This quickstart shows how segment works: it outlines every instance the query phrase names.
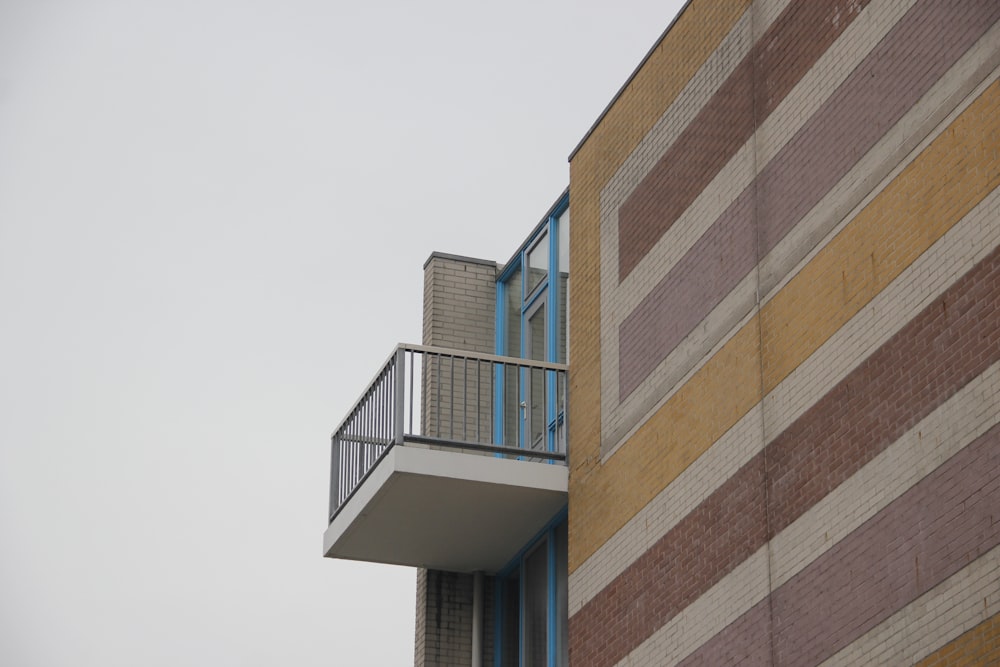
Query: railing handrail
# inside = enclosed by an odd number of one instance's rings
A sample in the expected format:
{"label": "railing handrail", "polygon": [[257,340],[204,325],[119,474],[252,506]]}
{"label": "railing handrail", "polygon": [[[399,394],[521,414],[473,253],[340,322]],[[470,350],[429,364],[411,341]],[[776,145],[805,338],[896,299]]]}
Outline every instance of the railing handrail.
{"label": "railing handrail", "polygon": [[539,361],[523,358],[506,356],[427,345],[398,343],[376,372],[359,397],[347,412],[345,417],[332,432],[330,436],[334,436],[342,430],[356,410],[363,402],[371,389],[376,385],[388,366],[395,362],[397,351],[421,352],[435,354],[442,356],[464,358],[480,361],[557,371],[568,371],[568,365],[558,363]]}
{"label": "railing handrail", "polygon": [[410,434],[404,437],[404,446],[406,441],[417,444],[431,445],[448,449],[474,451],[519,457],[529,459],[540,459],[552,461],[567,461],[567,456],[565,452],[541,450],[492,444],[476,443],[445,438]]}
{"label": "railing handrail", "polygon": [[481,361],[523,366],[544,370],[563,371],[568,370],[567,364],[541,361],[520,357],[513,357],[435,346],[399,343],[396,347],[408,351],[433,353],[439,355],[472,359]]}

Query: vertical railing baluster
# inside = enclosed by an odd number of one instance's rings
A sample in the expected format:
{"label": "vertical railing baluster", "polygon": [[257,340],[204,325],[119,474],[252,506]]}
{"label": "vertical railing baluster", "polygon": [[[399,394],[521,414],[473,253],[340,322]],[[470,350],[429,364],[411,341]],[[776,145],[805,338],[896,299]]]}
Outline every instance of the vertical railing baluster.
{"label": "vertical railing baluster", "polygon": [[370,448],[372,429],[372,413],[371,406],[373,389],[369,389],[366,397],[364,409],[365,418],[364,437],[363,443],[364,449],[363,469],[367,469],[370,459]]}
{"label": "vertical railing baluster", "polygon": [[364,453],[363,449],[364,437],[364,403],[359,407],[359,411],[356,420],[356,439],[354,447],[355,451],[354,476],[355,478],[353,482],[354,485],[358,484],[359,472],[363,465],[363,457]]}
{"label": "vertical railing baluster", "polygon": [[[403,393],[404,386],[402,382],[399,382],[396,388],[396,392],[394,409],[396,421],[396,427],[393,436],[396,445],[402,446],[404,434],[403,423],[404,398]],[[395,355],[395,364],[398,369],[405,369],[405,351],[402,346],[398,346]]]}
{"label": "vertical railing baluster", "polygon": [[387,446],[391,436],[395,430],[393,419],[395,412],[392,399],[395,395],[396,371],[395,359],[391,364],[384,390],[383,415],[383,429],[382,436],[383,449]]}
{"label": "vertical railing baluster", "polygon": [[342,465],[341,478],[343,482],[340,493],[342,503],[345,493],[344,488],[352,485],[350,481],[350,472],[351,466],[350,457],[352,448],[351,431],[353,419],[353,410],[351,415],[345,424],[344,431],[342,438],[343,445],[342,446],[341,463]]}
{"label": "vertical railing baluster", "polygon": [[482,442],[480,437],[481,429],[482,401],[481,379],[482,371],[482,361],[477,359],[475,369],[476,367],[476,437],[475,442],[479,443]]}
{"label": "vertical railing baluster", "polygon": [[441,392],[441,357],[434,353],[433,357],[434,370],[431,376],[431,380],[435,385],[436,400],[435,409],[435,418],[434,427],[429,435],[439,437],[443,431],[441,424],[441,402],[440,398]]}
{"label": "vertical railing baluster", "polygon": [[340,500],[339,496],[340,492],[340,462],[337,460],[340,455],[340,449],[337,445],[337,436],[330,436],[330,512],[327,516],[328,521],[340,505]]}
{"label": "vertical railing baluster", "polygon": [[[414,384],[415,367],[414,356],[414,351],[410,349],[409,354],[409,418],[409,433],[413,435],[413,422]],[[404,377],[405,375],[405,369],[404,367]]]}
{"label": "vertical railing baluster", "polygon": [[388,440],[390,414],[389,402],[392,395],[392,364],[390,364],[387,370],[385,380],[382,384],[381,389],[379,416],[380,427],[379,432],[379,456],[384,449]]}
{"label": "vertical railing baluster", "polygon": [[496,429],[495,424],[495,420],[498,412],[496,398],[496,391],[497,379],[495,371],[496,367],[495,363],[490,362],[488,365],[489,369],[489,373],[488,380],[490,389],[489,418],[488,430],[490,443],[497,444],[495,434]]}
{"label": "vertical railing baluster", "polygon": [[[345,449],[343,458],[345,479],[345,486],[353,487],[354,483],[353,478],[353,462],[354,452],[356,448],[354,437],[356,410],[353,410],[345,431],[347,436],[347,445]],[[342,490],[342,503],[346,494]]]}
{"label": "vertical railing baluster", "polygon": [[361,404],[361,465],[362,470],[368,466],[368,437],[371,430],[371,416],[368,412],[368,408],[371,404],[372,396],[372,391],[370,386],[365,393],[365,402]]}
{"label": "vertical railing baluster", "polygon": [[381,425],[382,415],[382,401],[384,386],[387,371],[383,371],[380,377],[373,403],[373,461],[377,458],[380,453],[381,447],[382,423]]}

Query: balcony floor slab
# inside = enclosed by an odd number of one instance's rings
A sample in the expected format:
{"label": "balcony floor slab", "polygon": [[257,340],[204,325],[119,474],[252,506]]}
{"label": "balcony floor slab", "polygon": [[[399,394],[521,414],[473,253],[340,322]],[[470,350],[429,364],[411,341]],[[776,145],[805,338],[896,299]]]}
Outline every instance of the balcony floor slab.
{"label": "balcony floor slab", "polygon": [[324,534],[324,555],[328,557],[413,566],[460,572],[496,572],[507,564],[527,541],[537,534],[567,502],[568,472],[565,465],[503,459],[492,456],[431,449],[419,446],[396,446],[389,451],[336,516]]}

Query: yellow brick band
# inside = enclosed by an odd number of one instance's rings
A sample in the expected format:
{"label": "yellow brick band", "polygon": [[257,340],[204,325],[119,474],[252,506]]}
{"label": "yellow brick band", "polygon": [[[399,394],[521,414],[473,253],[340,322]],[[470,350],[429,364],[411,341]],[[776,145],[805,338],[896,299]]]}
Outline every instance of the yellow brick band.
{"label": "yellow brick band", "polygon": [[[601,409],[600,356],[600,190],[663,114],[732,28],[749,5],[749,0],[717,0],[713,2],[694,3],[685,8],[668,34],[651,54],[571,159],[572,190],[570,199],[571,235],[572,314],[570,325],[572,360],[569,373],[570,393],[574,417],[569,424],[569,438],[573,443],[572,474],[582,478],[600,462],[600,419]],[[572,557],[574,536],[591,518],[577,521],[575,503],[571,501],[569,525]]]}
{"label": "yellow brick band", "polygon": [[[764,392],[770,391],[953,226],[1000,183],[1000,171],[996,155],[1000,141],[998,132],[1000,84],[994,84],[863,210],[783,289],[761,310],[764,357]],[[961,184],[947,181],[952,174],[962,174]]]}
{"label": "yellow brick band", "polygon": [[[762,309],[759,320],[764,348],[764,391],[770,391],[955,224],[1000,183],[1000,82],[994,83],[942,133]],[[759,401],[758,319],[754,317],[635,433],[631,440],[602,466],[596,466],[598,441],[578,431],[573,447],[583,443],[583,462],[575,463],[570,480],[571,513],[581,518],[570,535],[570,572],[575,569]],[[574,414],[586,414],[592,420],[594,403],[574,404]],[[961,175],[950,181],[941,174]]]}
{"label": "yellow brick band", "polygon": [[926,657],[915,665],[915,667],[951,667],[1000,664],[1000,615],[994,615]]}

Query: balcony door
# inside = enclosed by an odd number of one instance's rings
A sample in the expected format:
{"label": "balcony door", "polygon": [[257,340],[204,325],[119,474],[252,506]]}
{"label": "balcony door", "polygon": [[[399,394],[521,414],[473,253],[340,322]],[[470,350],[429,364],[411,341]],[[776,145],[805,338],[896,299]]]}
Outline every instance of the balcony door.
{"label": "balcony door", "polygon": [[564,511],[505,568],[497,575],[495,594],[495,627],[494,664],[504,667],[566,667],[568,661],[568,538],[566,517]]}
{"label": "balcony door", "polygon": [[[496,353],[502,355],[545,362],[565,363],[567,356],[566,330],[568,293],[568,198],[564,196],[532,233],[507,264],[497,281]],[[498,396],[495,441],[507,446],[540,451],[565,451],[564,404],[563,383],[557,381],[557,373],[540,369],[504,368],[499,371],[496,382]]]}
{"label": "balcony door", "polygon": [[[550,449],[547,434],[546,383],[550,374],[543,371],[524,369],[522,373],[521,383],[523,431],[524,435],[523,446],[537,451]],[[547,350],[546,320],[547,312],[547,293],[538,296],[524,315],[524,335],[523,358],[541,361],[548,361]]]}

